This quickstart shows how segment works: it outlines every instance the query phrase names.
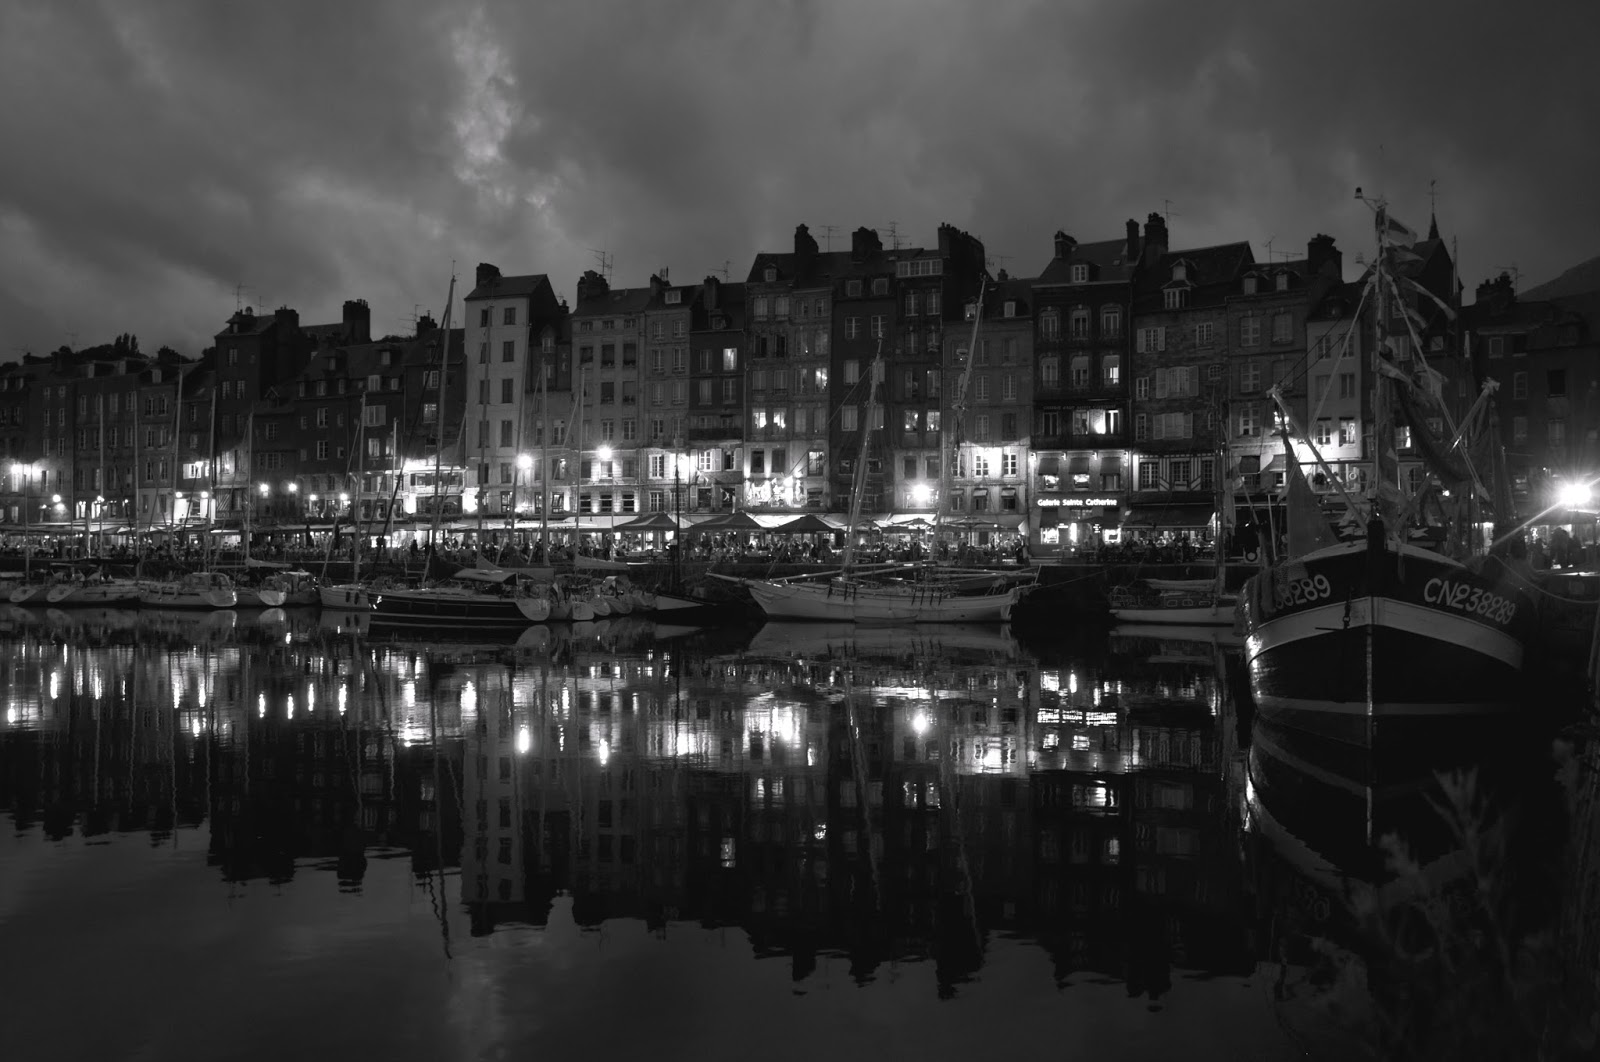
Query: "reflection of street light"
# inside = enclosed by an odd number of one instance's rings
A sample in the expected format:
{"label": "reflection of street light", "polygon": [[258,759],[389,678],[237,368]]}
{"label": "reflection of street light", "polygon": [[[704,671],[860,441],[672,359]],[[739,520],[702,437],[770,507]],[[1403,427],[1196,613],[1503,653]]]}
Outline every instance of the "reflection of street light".
{"label": "reflection of street light", "polygon": [[607,445],[602,445],[598,447],[596,452],[598,457],[601,461],[609,461],[612,456],[612,449]]}
{"label": "reflection of street light", "polygon": [[270,488],[268,484],[263,482],[258,487],[260,494],[264,497],[268,497]]}

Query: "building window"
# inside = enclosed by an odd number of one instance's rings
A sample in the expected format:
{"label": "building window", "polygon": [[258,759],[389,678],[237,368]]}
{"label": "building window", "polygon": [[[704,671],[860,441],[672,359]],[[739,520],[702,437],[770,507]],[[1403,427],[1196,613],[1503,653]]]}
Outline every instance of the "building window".
{"label": "building window", "polygon": [[1547,386],[1546,391],[1547,397],[1554,398],[1566,397],[1567,393],[1566,382],[1566,373],[1564,369],[1547,370]]}
{"label": "building window", "polygon": [[1214,341],[1214,326],[1212,322],[1202,322],[1195,325],[1194,340],[1197,346],[1210,346]]}
{"label": "building window", "polygon": [[1253,403],[1241,404],[1238,410],[1237,419],[1238,428],[1237,434],[1241,436],[1255,436],[1259,434],[1260,424],[1258,413],[1258,407]]}
{"label": "building window", "polygon": [[1164,309],[1171,310],[1183,309],[1186,304],[1186,288],[1179,287],[1177,288],[1167,288],[1163,290],[1164,304]]}
{"label": "building window", "polygon": [[1142,460],[1139,464],[1139,475],[1138,490],[1154,490],[1160,486],[1159,462]]}
{"label": "building window", "polygon": [[1070,282],[1074,284],[1088,283],[1089,271],[1087,264],[1081,263],[1075,263],[1070,268]]}
{"label": "building window", "polygon": [[1318,446],[1331,446],[1333,435],[1332,423],[1331,419],[1324,418],[1317,421],[1316,426],[1315,438]]}
{"label": "building window", "polygon": [[1101,338],[1112,338],[1120,336],[1122,330],[1121,311],[1119,307],[1113,306],[1106,306],[1101,308]]}
{"label": "building window", "polygon": [[1041,385],[1047,388],[1055,388],[1060,386],[1060,359],[1054,355],[1039,359]]}
{"label": "building window", "polygon": [[1513,372],[1512,393],[1512,399],[1526,399],[1528,394],[1528,373],[1524,371]]}
{"label": "building window", "polygon": [[1060,339],[1060,317],[1058,311],[1054,309],[1048,309],[1040,317],[1040,335],[1043,340],[1053,341]]}
{"label": "building window", "polygon": [[1252,346],[1259,345],[1261,334],[1261,318],[1256,316],[1247,316],[1240,319],[1240,344],[1244,346]]}
{"label": "building window", "polygon": [[1273,343],[1287,343],[1293,340],[1293,319],[1290,313],[1278,313],[1273,316],[1272,339]]}
{"label": "building window", "polygon": [[1101,361],[1102,385],[1108,387],[1117,387],[1120,383],[1120,356],[1115,354],[1108,354],[1103,356]]}
{"label": "building window", "polygon": [[1089,312],[1087,308],[1074,308],[1070,316],[1070,338],[1077,340],[1087,339],[1089,335]]}
{"label": "building window", "polygon": [[517,312],[515,307],[507,307],[503,309],[503,316],[502,321],[503,325],[515,325],[517,320]]}
{"label": "building window", "polygon": [[1339,445],[1343,447],[1356,445],[1356,422],[1354,418],[1341,418],[1339,432]]}
{"label": "building window", "polygon": [[502,362],[515,362],[515,355],[516,345],[514,340],[508,340],[502,342]]}
{"label": "building window", "polygon": [[1140,400],[1147,400],[1150,396],[1150,378],[1146,376],[1135,379],[1135,397]]}
{"label": "building window", "polygon": [[1157,353],[1165,350],[1165,327],[1146,327],[1138,330],[1136,338],[1136,350],[1140,353]]}
{"label": "building window", "polygon": [[1339,378],[1340,382],[1340,399],[1352,399],[1356,397],[1356,389],[1355,382],[1356,378],[1354,373],[1342,373]]}
{"label": "building window", "polygon": [[1251,394],[1259,392],[1261,388],[1261,369],[1259,364],[1253,361],[1245,361],[1240,368],[1240,393]]}

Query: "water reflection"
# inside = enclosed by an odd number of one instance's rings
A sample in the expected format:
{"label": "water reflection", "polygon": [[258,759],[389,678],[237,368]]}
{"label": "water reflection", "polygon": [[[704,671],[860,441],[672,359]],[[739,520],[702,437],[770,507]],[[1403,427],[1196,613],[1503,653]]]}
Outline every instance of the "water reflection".
{"label": "water reflection", "polygon": [[888,962],[931,959],[946,995],[979,970],[995,934],[1025,938],[1049,950],[1059,983],[1080,972],[1125,980],[1130,993],[1162,997],[1174,967],[1245,973],[1252,968],[1224,789],[1233,733],[1219,723],[1225,697],[1210,658],[1152,659],[1137,645],[1042,664],[1003,631],[958,628],[880,631],[769,624],[753,636],[659,631],[644,620],[537,629],[518,641],[413,643],[377,640],[340,616],[55,614],[8,611],[7,713],[0,739],[0,791],[19,828],[57,839],[143,832],[158,846],[179,826],[208,825],[208,861],[226,881],[287,883],[298,875],[331,873],[345,890],[358,890],[371,860],[397,858],[470,911],[471,933],[547,923],[556,896],[568,894],[579,926],[635,917],[662,935],[678,922],[743,928],[758,955],[786,956],[802,982],[823,954],[846,957],[854,979],[870,982]]}
{"label": "water reflection", "polygon": [[[1376,844],[1391,829],[1406,833],[1431,874],[1460,870],[1449,836],[1426,829],[1434,768],[1483,756],[1446,745],[1358,763],[1347,750],[1252,726],[1235,708],[1239,665],[1227,632],[1148,629],[1026,647],[1000,629],[886,629],[770,624],[754,632],[668,629],[631,617],[479,640],[446,632],[428,642],[389,639],[340,614],[48,612],[1,610],[0,800],[23,837],[159,848],[190,832],[204,842],[203,872],[234,894],[257,883],[364,903],[377,866],[402,868],[436,920],[440,947],[453,959],[480,945],[574,927],[582,934],[635,923],[660,938],[738,930],[755,957],[782,962],[796,991],[806,992],[828,968],[861,985],[883,982],[905,963],[925,964],[939,998],[962,995],[1011,947],[1032,949],[1055,986],[1106,984],[1154,1009],[1201,991],[1202,978],[1268,976],[1283,1007],[1326,988],[1313,941],[1360,946],[1350,882],[1390,882]],[[23,845],[20,865],[48,866],[54,849]]]}

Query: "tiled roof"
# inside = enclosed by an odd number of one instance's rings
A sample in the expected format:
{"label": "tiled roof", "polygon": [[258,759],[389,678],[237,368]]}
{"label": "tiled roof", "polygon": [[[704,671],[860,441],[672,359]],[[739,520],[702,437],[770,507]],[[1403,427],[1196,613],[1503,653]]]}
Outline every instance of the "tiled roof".
{"label": "tiled roof", "polygon": [[1249,242],[1242,241],[1208,247],[1168,251],[1144,274],[1139,283],[1140,294],[1160,291],[1172,279],[1172,268],[1179,260],[1189,264],[1187,279],[1196,288],[1222,284],[1231,284],[1234,278],[1243,274],[1255,262]]}
{"label": "tiled roof", "polygon": [[758,253],[747,276],[746,283],[764,283],[765,268],[770,264],[778,269],[778,282],[804,287],[824,285],[849,273],[853,260],[849,251],[825,251],[809,256],[803,261],[792,252],[771,253],[767,252]]}
{"label": "tiled roof", "polygon": [[650,306],[653,296],[652,289],[648,286],[640,288],[612,289],[602,296],[579,301],[573,311],[573,316],[601,316],[624,315],[641,313]]}
{"label": "tiled roof", "polygon": [[1137,265],[1137,259],[1129,259],[1126,254],[1127,244],[1125,238],[1077,244],[1068,258],[1052,258],[1041,272],[1035,283],[1039,285],[1055,285],[1070,284],[1070,268],[1073,264],[1084,263],[1097,267],[1094,272],[1097,282],[1126,281],[1132,277]]}
{"label": "tiled roof", "polygon": [[519,297],[534,295],[541,287],[549,284],[548,274],[531,274],[529,275],[503,276],[495,279],[486,284],[477,286],[464,298],[468,301],[483,299]]}

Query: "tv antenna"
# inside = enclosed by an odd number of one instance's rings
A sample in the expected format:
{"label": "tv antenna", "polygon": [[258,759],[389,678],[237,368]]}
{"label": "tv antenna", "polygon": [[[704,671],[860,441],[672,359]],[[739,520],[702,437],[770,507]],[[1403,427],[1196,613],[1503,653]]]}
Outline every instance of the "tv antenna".
{"label": "tv antenna", "polygon": [[822,234],[825,244],[825,250],[831,252],[831,240],[840,227],[836,225],[821,225],[817,227]]}
{"label": "tv antenna", "polygon": [[1512,280],[1513,290],[1514,294],[1520,289],[1520,271],[1516,263],[1514,262],[1508,266],[1497,267],[1501,274],[1508,274]]}
{"label": "tv antenna", "polygon": [[720,273],[725,282],[730,281],[731,260],[725,260],[721,267],[712,271],[715,273]]}
{"label": "tv antenna", "polygon": [[895,221],[889,221],[886,226],[887,231],[892,250],[898,250],[900,245],[898,231],[898,223]]}
{"label": "tv antenna", "polygon": [[238,313],[242,310],[243,305],[244,285],[240,282],[235,284],[235,295],[236,299],[235,312]]}
{"label": "tv antenna", "polygon": [[614,255],[602,249],[591,249],[591,253],[599,267],[599,274],[609,282],[614,266]]}
{"label": "tv antenna", "polygon": [[1011,260],[1015,256],[992,254],[985,257],[985,267],[997,270],[1005,269],[1005,263]]}
{"label": "tv antenna", "polygon": [[1172,205],[1172,201],[1168,199],[1163,199],[1163,213],[1165,221],[1170,224],[1171,217],[1182,216],[1171,209]]}

